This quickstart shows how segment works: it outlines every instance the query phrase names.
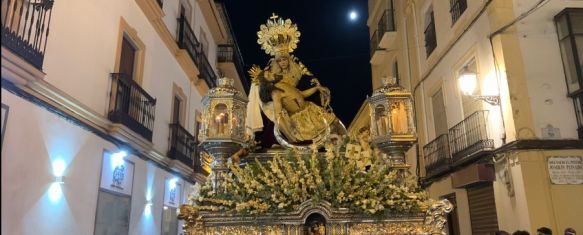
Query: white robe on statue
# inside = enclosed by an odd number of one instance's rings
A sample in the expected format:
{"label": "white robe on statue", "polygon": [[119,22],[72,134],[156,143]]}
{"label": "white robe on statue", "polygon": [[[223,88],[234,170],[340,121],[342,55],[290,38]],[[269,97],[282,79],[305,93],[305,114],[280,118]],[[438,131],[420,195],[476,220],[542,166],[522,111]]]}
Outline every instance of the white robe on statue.
{"label": "white robe on statue", "polygon": [[249,101],[247,105],[246,128],[246,133],[249,135],[254,135],[254,133],[263,130],[263,122],[261,114],[262,110],[268,118],[273,121],[274,117],[273,102],[263,103],[260,98],[259,93],[259,86],[256,84],[252,84],[249,93]]}

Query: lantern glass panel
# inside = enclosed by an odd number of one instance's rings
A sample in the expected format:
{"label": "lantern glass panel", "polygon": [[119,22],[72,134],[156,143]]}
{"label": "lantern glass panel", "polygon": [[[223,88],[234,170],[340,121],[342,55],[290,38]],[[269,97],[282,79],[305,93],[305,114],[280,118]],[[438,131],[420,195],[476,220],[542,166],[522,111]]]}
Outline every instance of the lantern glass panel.
{"label": "lantern glass panel", "polygon": [[389,121],[387,113],[385,107],[382,105],[376,105],[374,115],[375,119],[374,118],[375,123],[377,136],[384,136],[390,134],[388,133],[389,127]]}
{"label": "lantern glass panel", "polygon": [[244,135],[245,128],[244,125],[245,121],[244,117],[245,113],[244,105],[238,105],[236,106],[235,107],[233,117],[231,121],[232,127],[234,131],[235,135],[242,136]]}
{"label": "lantern glass panel", "polygon": [[209,137],[212,136],[216,137],[221,136],[228,136],[229,134],[229,114],[228,110],[227,105],[220,103],[215,106],[215,107],[212,114],[213,119],[210,123],[209,132]]}
{"label": "lantern glass panel", "polygon": [[391,121],[392,133],[397,135],[408,134],[409,130],[408,125],[409,122],[408,117],[408,112],[406,105],[405,100],[395,100],[391,105]]}

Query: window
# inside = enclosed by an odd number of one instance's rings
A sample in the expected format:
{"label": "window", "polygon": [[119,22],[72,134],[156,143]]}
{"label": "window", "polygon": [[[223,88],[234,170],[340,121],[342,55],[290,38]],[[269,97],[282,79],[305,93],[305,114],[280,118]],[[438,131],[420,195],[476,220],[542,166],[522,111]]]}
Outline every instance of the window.
{"label": "window", "polygon": [[177,213],[177,209],[175,208],[164,206],[164,208],[162,216],[162,235],[174,235],[178,234],[178,226]]}
{"label": "window", "polygon": [[135,64],[136,48],[135,48],[127,37],[123,37],[122,41],[121,50],[120,60],[119,73],[125,74],[128,78],[134,79],[134,68]]}
{"label": "window", "polygon": [[133,28],[122,18],[120,20],[120,26],[118,38],[118,44],[114,70],[118,73],[122,73],[130,79],[135,81],[138,85],[142,83],[143,68],[145,45],[138,36],[137,31]]}
{"label": "window", "polygon": [[125,20],[121,17],[118,39],[117,51],[115,59],[115,65],[114,69],[116,72],[111,74],[112,83],[111,84],[109,108],[108,118],[113,122],[122,124],[126,126],[149,141],[151,141],[154,122],[156,99],[149,94],[141,87],[143,70],[145,45],[139,38],[136,30],[129,26]]}
{"label": "window", "polygon": [[187,107],[186,108],[187,102],[186,95],[181,87],[174,83],[173,82],[172,88],[172,92],[173,96],[172,100],[171,121],[173,124],[177,124],[181,126],[185,126],[185,118]]}
{"label": "window", "polygon": [[581,105],[583,94],[582,83],[583,85],[583,8],[567,8],[555,16],[555,20],[559,42],[565,73],[568,92],[568,96],[573,99],[577,115],[579,138],[583,138],[583,119],[581,111],[583,109]]}
{"label": "window", "polygon": [[447,216],[447,234],[450,235],[460,235],[459,228],[459,221],[457,211],[457,204],[456,195],[457,194],[453,193],[451,194],[445,195],[441,197],[443,199],[447,199],[453,205],[453,209]]}
{"label": "window", "polygon": [[582,75],[583,71],[583,8],[576,9],[572,8],[568,8],[557,15],[555,19],[557,26],[560,48],[562,55],[564,68],[565,70],[569,95],[581,91]]}
{"label": "window", "polygon": [[181,113],[181,105],[182,101],[181,98],[175,95],[174,97],[173,104],[172,123],[176,124],[180,124],[181,123],[180,119]]}
{"label": "window", "polygon": [[119,234],[129,234],[130,211],[131,207],[130,196],[124,196],[117,194],[108,192],[103,190],[99,190],[98,195],[97,211],[94,235]]}
{"label": "window", "polygon": [[452,26],[458,20],[466,9],[467,7],[467,0],[450,0],[450,11],[452,22]]}
{"label": "window", "polygon": [[185,124],[185,117],[187,108],[186,105],[187,100],[182,88],[173,83],[173,94],[171,108],[171,120],[169,136],[170,143],[169,148],[168,157],[175,160],[179,160],[187,166],[192,167],[193,165],[193,156],[195,149],[195,138],[188,130],[184,128]]}
{"label": "window", "polygon": [[434,19],[434,15],[432,7],[430,7],[427,11],[425,15],[425,30],[424,32],[425,38],[426,56],[429,57],[436,47],[437,46],[436,37],[435,24]]}
{"label": "window", "polygon": [[443,94],[441,87],[438,91],[433,94],[431,99],[432,103],[433,111],[432,109],[433,114],[435,134],[435,136],[439,136],[443,134],[447,134],[448,133],[448,129],[446,113]]}
{"label": "window", "polygon": [[[121,51],[118,71],[120,79],[124,79],[135,80],[134,74],[134,70],[136,49],[132,44],[129,39],[124,36],[122,39],[121,47]],[[119,109],[116,109],[128,114],[130,110],[131,96],[131,85],[126,85],[122,82],[118,83],[123,85],[117,87],[116,105],[114,105]]]}

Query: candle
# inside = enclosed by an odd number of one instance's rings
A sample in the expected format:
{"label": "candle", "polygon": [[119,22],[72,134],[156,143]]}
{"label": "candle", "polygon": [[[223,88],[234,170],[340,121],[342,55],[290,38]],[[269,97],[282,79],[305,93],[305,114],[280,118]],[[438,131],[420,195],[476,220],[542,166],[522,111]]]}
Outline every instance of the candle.
{"label": "candle", "polygon": [[215,117],[216,134],[218,135],[222,134],[223,130],[222,129],[222,116],[220,114]]}
{"label": "candle", "polygon": [[220,113],[221,121],[221,126],[220,124],[221,130],[221,134],[227,134],[225,133],[226,131],[226,123],[227,121],[225,117],[226,116],[225,113]]}

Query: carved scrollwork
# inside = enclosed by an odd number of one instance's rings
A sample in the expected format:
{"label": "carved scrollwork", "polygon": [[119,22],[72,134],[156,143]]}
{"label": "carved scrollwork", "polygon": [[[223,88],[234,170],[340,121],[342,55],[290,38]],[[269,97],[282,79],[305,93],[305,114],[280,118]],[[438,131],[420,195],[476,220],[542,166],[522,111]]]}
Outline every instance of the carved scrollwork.
{"label": "carved scrollwork", "polygon": [[431,226],[433,231],[434,232],[445,235],[444,227],[447,222],[447,217],[446,219],[447,214],[453,210],[453,204],[446,199],[443,199],[431,205],[426,212],[425,224]]}
{"label": "carved scrollwork", "polygon": [[204,226],[202,222],[201,218],[198,213],[198,209],[196,209],[196,207],[189,205],[183,204],[185,205],[180,206],[180,212],[177,217],[178,219],[186,221],[183,225],[183,231],[184,229],[186,235],[204,235]]}

